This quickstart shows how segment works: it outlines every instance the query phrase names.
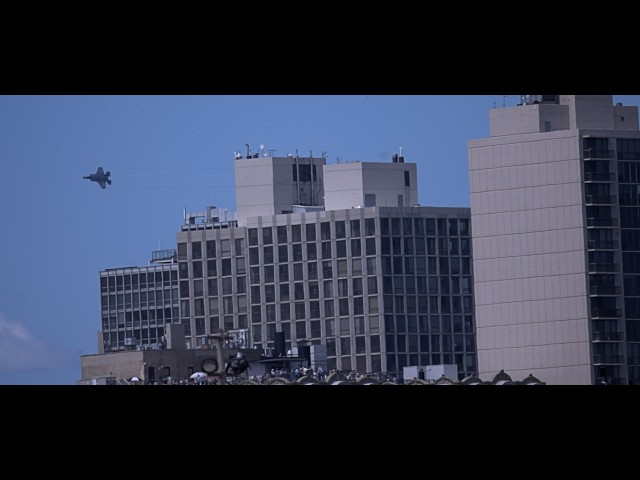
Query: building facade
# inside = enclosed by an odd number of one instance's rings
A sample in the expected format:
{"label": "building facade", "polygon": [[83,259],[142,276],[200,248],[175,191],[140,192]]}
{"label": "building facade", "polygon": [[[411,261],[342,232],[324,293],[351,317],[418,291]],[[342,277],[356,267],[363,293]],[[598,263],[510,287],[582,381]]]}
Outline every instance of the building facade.
{"label": "building facade", "polygon": [[522,97],[521,105],[511,108],[493,109],[490,113],[490,138],[469,141],[469,161],[474,262],[475,302],[479,371],[480,376],[491,376],[503,369],[525,376],[530,373],[545,378],[548,384],[638,383],[640,378],[640,179],[637,166],[640,159],[640,136],[637,107],[614,105],[612,95],[540,95]]}
{"label": "building facade", "polygon": [[163,348],[166,323],[180,323],[176,250],[153,251],[150,265],[139,267],[126,267],[109,269],[99,272],[101,296],[101,329],[98,333],[98,350],[100,354],[127,350],[154,349]]}
{"label": "building facade", "polygon": [[[384,373],[400,377],[406,365],[457,364],[460,379],[477,372],[474,328],[470,209],[417,206],[416,166],[398,158],[387,164],[356,162],[328,166],[321,161],[291,157],[236,158],[236,183],[244,189],[238,204],[238,221],[224,221],[210,213],[201,223],[185,222],[176,238],[181,321],[189,347],[207,345],[207,335],[223,330],[245,330],[252,348],[273,348],[277,332],[284,332],[287,350],[301,344],[326,345],[328,368],[365,373]],[[265,184],[251,201],[245,186],[265,182],[277,165],[278,189]],[[273,200],[273,192],[285,192],[289,202]],[[311,189],[313,196],[305,197],[297,188]],[[360,183],[343,182],[354,175],[361,179]],[[324,198],[330,209],[318,204],[317,198]],[[299,169],[307,161],[308,176]]]}

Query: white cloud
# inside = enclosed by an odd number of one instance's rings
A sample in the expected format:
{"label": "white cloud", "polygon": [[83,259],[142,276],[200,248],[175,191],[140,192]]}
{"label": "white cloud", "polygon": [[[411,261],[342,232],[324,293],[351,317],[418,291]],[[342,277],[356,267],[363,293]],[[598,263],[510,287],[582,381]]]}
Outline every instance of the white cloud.
{"label": "white cloud", "polygon": [[52,369],[59,368],[61,363],[66,363],[65,356],[45,343],[35,338],[24,325],[9,320],[0,313],[0,372],[37,370],[44,369]]}

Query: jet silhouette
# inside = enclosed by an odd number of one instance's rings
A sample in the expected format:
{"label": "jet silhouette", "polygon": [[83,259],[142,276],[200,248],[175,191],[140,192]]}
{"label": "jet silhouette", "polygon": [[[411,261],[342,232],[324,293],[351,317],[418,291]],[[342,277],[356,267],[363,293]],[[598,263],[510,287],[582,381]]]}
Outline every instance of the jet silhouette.
{"label": "jet silhouette", "polygon": [[111,185],[112,183],[110,178],[111,172],[108,171],[105,173],[102,167],[98,167],[98,168],[95,174],[91,174],[82,178],[84,179],[88,179],[91,181],[97,182],[101,187],[103,189],[105,189],[107,184]]}

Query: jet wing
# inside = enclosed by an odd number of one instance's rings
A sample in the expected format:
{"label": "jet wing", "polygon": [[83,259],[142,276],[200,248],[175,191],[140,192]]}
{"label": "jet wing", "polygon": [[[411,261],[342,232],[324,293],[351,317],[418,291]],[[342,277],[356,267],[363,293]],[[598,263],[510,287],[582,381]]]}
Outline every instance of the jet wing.
{"label": "jet wing", "polygon": [[102,167],[98,167],[97,172],[97,174],[101,176],[104,175],[104,172]]}
{"label": "jet wing", "polygon": [[97,183],[103,188],[101,189],[105,189],[106,188],[106,184],[104,180],[98,180]]}

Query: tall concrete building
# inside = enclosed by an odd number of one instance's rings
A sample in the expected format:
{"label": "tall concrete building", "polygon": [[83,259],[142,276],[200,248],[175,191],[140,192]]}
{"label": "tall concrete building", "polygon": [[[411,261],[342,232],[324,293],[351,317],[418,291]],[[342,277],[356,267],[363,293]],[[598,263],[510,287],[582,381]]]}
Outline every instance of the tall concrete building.
{"label": "tall concrete building", "polygon": [[188,215],[176,237],[181,320],[190,347],[206,344],[208,335],[223,330],[244,330],[251,348],[273,348],[277,331],[285,334],[286,349],[305,344],[326,346],[327,367],[363,373],[386,373],[400,377],[406,365],[457,364],[459,378],[477,372],[474,334],[470,216],[469,208],[419,207],[415,166],[396,154],[389,163],[355,162],[327,165],[324,158],[276,157],[262,155],[235,156],[237,218],[211,206],[204,214]]}
{"label": "tall concrete building", "polygon": [[112,268],[100,272],[101,306],[101,329],[98,333],[98,354],[121,351],[162,348],[167,324],[180,323],[176,253],[175,249],[152,251],[152,258],[149,266]]}
{"label": "tall concrete building", "polygon": [[504,369],[521,376],[532,373],[550,384],[636,383],[640,382],[640,168],[640,136],[637,107],[614,105],[612,95],[525,95],[517,107],[490,110],[490,138],[468,142],[473,240],[476,323],[479,371],[480,376],[490,376]]}

